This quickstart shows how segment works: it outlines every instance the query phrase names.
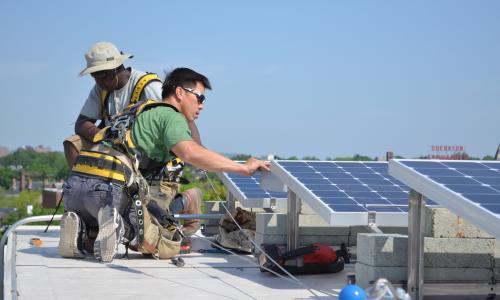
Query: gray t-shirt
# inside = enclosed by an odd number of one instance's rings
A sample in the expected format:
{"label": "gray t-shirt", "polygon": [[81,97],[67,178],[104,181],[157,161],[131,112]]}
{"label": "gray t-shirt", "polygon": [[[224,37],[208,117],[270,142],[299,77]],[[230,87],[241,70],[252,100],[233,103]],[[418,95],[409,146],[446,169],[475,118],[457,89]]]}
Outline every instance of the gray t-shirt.
{"label": "gray t-shirt", "polygon": [[[145,73],[131,68],[131,76],[125,86],[119,90],[115,90],[109,94],[108,109],[111,117],[122,111],[129,105],[133,90],[137,82]],[[101,88],[96,84],[90,92],[88,97],[81,110],[80,114],[93,119],[101,119],[102,115],[102,107],[100,95],[101,93]],[[144,89],[140,99],[140,101],[145,100],[152,100],[161,101],[162,83],[157,81],[152,81]],[[106,125],[109,125],[108,120],[106,120]]]}

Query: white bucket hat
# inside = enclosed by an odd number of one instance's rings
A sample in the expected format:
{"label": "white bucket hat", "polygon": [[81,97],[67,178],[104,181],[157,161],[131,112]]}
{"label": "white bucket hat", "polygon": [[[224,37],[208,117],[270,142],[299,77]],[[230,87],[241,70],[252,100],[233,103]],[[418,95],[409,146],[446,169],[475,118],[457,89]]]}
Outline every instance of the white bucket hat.
{"label": "white bucket hat", "polygon": [[87,62],[87,66],[84,70],[79,73],[79,77],[80,76],[104,70],[109,70],[114,69],[122,65],[124,61],[134,56],[131,54],[122,54],[117,48],[114,44],[107,42],[99,42],[94,44],[85,55],[85,58]]}

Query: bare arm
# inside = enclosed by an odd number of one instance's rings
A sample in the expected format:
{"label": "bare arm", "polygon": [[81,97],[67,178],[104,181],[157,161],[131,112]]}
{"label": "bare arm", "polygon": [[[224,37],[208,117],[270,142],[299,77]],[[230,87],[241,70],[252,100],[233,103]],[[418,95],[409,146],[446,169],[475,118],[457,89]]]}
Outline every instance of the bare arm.
{"label": "bare arm", "polygon": [[194,141],[200,145],[202,145],[201,138],[199,131],[194,121],[190,122],[188,122],[189,128],[191,132],[191,135]]}
{"label": "bare arm", "polygon": [[260,168],[265,170],[269,170],[269,163],[253,158],[248,159],[244,164],[237,163],[215,152],[205,148],[193,141],[182,141],[173,146],[171,151],[184,161],[202,169],[213,172],[233,172],[248,176],[252,174]]}
{"label": "bare arm", "polygon": [[88,141],[92,141],[94,136],[99,130],[99,129],[95,124],[96,120],[85,116],[80,114],[75,124],[75,133],[88,140]]}

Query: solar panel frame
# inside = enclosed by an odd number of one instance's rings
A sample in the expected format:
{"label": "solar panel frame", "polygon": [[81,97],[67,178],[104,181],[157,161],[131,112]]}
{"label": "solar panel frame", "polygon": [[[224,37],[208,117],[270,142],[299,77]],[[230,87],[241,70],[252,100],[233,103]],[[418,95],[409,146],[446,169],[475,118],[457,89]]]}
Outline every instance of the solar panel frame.
{"label": "solar panel frame", "polygon": [[[260,188],[260,171],[258,171],[253,176],[244,176],[232,173],[221,172],[217,174],[230,193],[240,202],[243,207],[248,208],[271,208],[279,202],[284,206],[287,200],[286,193],[282,193],[270,191]],[[250,182],[257,188],[255,193],[247,193],[242,188],[242,183],[236,179],[241,178]],[[285,197],[278,196],[282,194]]]}
{"label": "solar panel frame", "polygon": [[[450,160],[434,160],[428,161],[405,159],[390,160],[389,167],[389,174],[396,178],[416,191],[426,197],[431,198],[448,209],[452,212],[464,218],[473,224],[489,233],[497,238],[500,238],[500,214],[494,213],[491,209],[500,207],[500,193],[496,194],[488,194],[460,193],[454,190],[461,186],[460,191],[464,191],[463,184],[447,185],[439,182],[440,179],[448,177],[465,178],[473,179],[480,178],[469,174],[492,174],[496,176],[490,178],[500,178],[500,161],[460,161],[461,169],[454,168],[458,174],[454,174],[449,168],[445,173],[449,176],[439,176],[423,174],[421,170],[428,170],[433,169],[438,170],[444,167],[432,168],[441,162],[445,167],[447,162],[451,165],[459,166],[456,161]],[[497,174],[489,172],[470,172],[473,166],[475,171],[487,167],[483,170],[491,171],[493,168]],[[472,195],[479,195],[478,199],[483,199],[482,205],[477,201],[471,199]],[[476,186],[485,187],[481,182],[476,182]],[[476,192],[484,190],[480,188],[475,188]],[[434,171],[427,172],[433,174],[440,172]],[[418,166],[421,168],[414,168]]]}
{"label": "solar panel frame", "polygon": [[[356,203],[349,203],[349,197],[344,194],[336,198],[337,192],[330,186],[334,186],[331,181],[350,181],[354,178],[364,178],[377,181],[373,172],[367,172],[367,166],[374,169],[384,177],[388,177],[387,162],[349,161],[300,161],[276,160],[271,162],[271,171],[301,199],[306,203],[331,226],[367,226],[369,221],[369,211],[376,210],[376,225],[383,226],[405,227],[408,223],[407,210],[408,194],[404,192],[404,197],[400,200],[407,199],[403,207],[396,206],[403,204],[389,205],[385,207],[378,204],[362,208],[355,207]],[[361,199],[366,198],[368,203],[373,193],[362,189],[367,185],[357,184],[355,188],[360,190],[357,194]],[[327,177],[325,179],[311,174],[303,175],[311,172],[304,168],[304,163],[314,165],[314,169]],[[346,169],[357,176],[350,176],[344,171]],[[313,190],[313,188],[320,188],[322,185],[324,190]],[[342,165],[343,170],[338,167],[337,163]],[[400,183],[394,178],[394,183]],[[335,205],[335,211],[330,207]],[[332,204],[328,205],[330,199]],[[348,204],[343,207],[343,203]]]}

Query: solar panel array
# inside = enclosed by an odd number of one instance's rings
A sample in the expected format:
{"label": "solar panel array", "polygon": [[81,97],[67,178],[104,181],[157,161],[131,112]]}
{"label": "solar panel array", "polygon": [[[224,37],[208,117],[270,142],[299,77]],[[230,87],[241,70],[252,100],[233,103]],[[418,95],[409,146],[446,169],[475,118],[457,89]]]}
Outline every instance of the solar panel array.
{"label": "solar panel array", "polygon": [[377,224],[388,226],[406,226],[408,206],[409,188],[388,174],[388,162],[358,162],[322,161],[273,161],[271,169],[278,177],[302,199],[306,202],[328,222],[332,225],[367,225],[368,212],[377,212]]}
{"label": "solar panel array", "polygon": [[244,176],[234,173],[218,173],[219,177],[228,189],[240,202],[244,207],[253,208],[267,208],[271,206],[271,199],[286,201],[287,197],[287,192],[278,192],[270,191],[261,188],[259,183],[262,175],[260,171],[256,171],[252,176]]}
{"label": "solar panel array", "polygon": [[460,161],[438,160],[393,160],[390,165],[390,173],[395,177],[425,196],[435,200],[455,213],[467,219],[478,226],[500,238],[500,161]]}

